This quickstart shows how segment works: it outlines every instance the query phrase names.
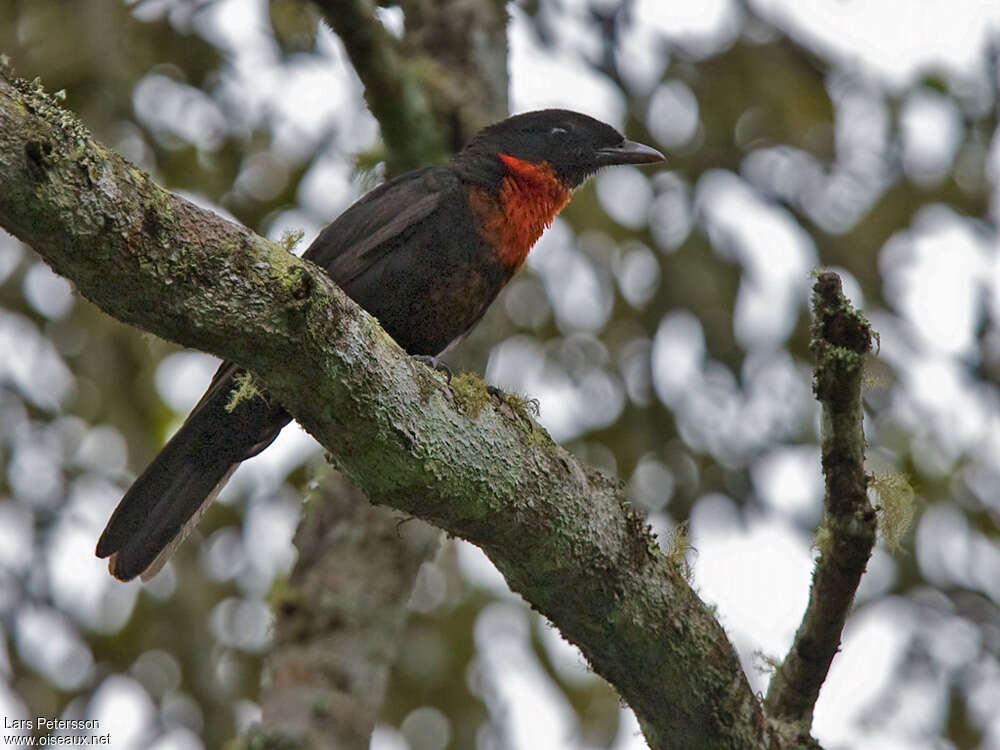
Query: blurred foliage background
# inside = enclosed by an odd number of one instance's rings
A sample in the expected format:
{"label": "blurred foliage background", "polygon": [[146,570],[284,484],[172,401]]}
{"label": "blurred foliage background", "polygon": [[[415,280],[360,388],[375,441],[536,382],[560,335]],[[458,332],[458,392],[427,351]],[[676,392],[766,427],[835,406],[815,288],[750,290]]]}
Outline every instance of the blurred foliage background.
{"label": "blurred foliage background", "polygon": [[[985,3],[822,2],[687,3],[596,0],[528,0],[509,7],[511,105],[515,110],[550,105],[585,110],[668,152],[670,163],[658,172],[621,168],[602,174],[579,192],[481,325],[450,359],[451,367],[486,373],[487,380],[539,399],[543,424],[575,453],[623,479],[664,540],[688,522],[696,587],[718,609],[756,688],[766,686],[765,656],[783,656],[806,601],[812,536],[821,511],[817,411],[810,394],[807,302],[812,268],[833,266],[882,336],[865,399],[870,471],[879,476],[906,475],[913,489],[914,528],[893,552],[878,548],[816,715],[816,735],[829,747],[1000,748],[1000,543],[997,520],[1000,471],[1000,269],[995,225],[998,181],[996,15]],[[217,748],[256,717],[261,662],[270,638],[266,591],[290,569],[299,498],[328,471],[312,440],[291,428],[267,454],[245,465],[167,570],[147,586],[112,582],[92,548],[120,494],[192,406],[214,368],[213,361],[127,328],[97,311],[17,240],[0,234],[0,715],[99,718],[118,748]],[[277,240],[289,228],[313,235],[380,177],[378,131],[339,40],[297,3],[230,0],[7,0],[0,5],[0,48],[20,74],[66,92],[66,103],[100,139],[154,175],[161,184]],[[373,748],[643,748],[633,720],[555,631],[508,592],[477,549],[452,541],[420,574],[403,649]],[[386,4],[378,16],[394,35],[406,28],[401,10]],[[862,34],[859,6],[882,9],[884,25]]]}

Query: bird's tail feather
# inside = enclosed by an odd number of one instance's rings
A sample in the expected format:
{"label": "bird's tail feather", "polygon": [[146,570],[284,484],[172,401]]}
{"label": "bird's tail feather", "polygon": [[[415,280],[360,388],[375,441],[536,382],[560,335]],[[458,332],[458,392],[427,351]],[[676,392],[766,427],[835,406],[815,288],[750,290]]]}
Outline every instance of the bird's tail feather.
{"label": "bird's tail feather", "polygon": [[97,545],[97,557],[109,557],[109,570],[117,579],[128,580],[138,575],[147,580],[156,574],[195,526],[239,463],[266,447],[290,418],[279,406],[258,395],[229,408],[237,368],[224,363],[207,392],[188,418],[144,472],[137,478],[115,510]]}

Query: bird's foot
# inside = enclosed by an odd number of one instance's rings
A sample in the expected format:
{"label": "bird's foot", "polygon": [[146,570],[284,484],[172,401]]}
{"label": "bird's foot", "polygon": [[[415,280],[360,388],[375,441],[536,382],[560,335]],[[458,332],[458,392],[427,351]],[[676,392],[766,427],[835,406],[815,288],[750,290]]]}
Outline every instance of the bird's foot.
{"label": "bird's foot", "polygon": [[448,365],[436,357],[424,355],[415,355],[414,359],[421,362],[427,366],[435,370],[444,374],[448,383],[451,382],[453,373]]}
{"label": "bird's foot", "polygon": [[517,393],[508,393],[493,385],[486,385],[486,389],[489,395],[497,400],[500,405],[508,405],[524,413],[537,417],[540,415],[540,403],[538,399],[534,398],[529,398]]}

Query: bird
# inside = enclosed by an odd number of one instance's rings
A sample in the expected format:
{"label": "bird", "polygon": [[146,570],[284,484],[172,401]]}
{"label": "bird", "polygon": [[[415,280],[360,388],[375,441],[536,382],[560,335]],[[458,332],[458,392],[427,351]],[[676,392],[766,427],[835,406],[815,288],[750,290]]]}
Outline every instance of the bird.
{"label": "bird", "polygon": [[[447,163],[418,169],[389,180],[362,196],[319,234],[302,256],[328,273],[349,297],[371,314],[406,352],[436,366],[442,354],[468,334],[522,263],[537,240],[571,198],[573,191],[599,170],[608,166],[653,164],[666,159],[657,149],[626,139],[616,128],[584,114],[558,108],[517,114],[482,129]],[[109,559],[109,573],[122,581],[153,578],[194,527],[239,463],[266,449],[292,417],[269,396],[233,400],[233,393],[247,373],[238,364],[224,361],[189,416],[123,496],[97,543],[96,556]]]}

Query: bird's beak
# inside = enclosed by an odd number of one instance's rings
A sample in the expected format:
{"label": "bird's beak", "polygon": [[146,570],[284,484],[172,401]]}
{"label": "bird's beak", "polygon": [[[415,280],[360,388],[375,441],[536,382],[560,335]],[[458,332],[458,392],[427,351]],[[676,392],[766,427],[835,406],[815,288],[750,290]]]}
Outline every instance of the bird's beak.
{"label": "bird's beak", "polygon": [[640,143],[628,140],[624,140],[618,145],[597,150],[597,161],[602,166],[630,164],[647,164],[667,161],[662,153],[655,149]]}

